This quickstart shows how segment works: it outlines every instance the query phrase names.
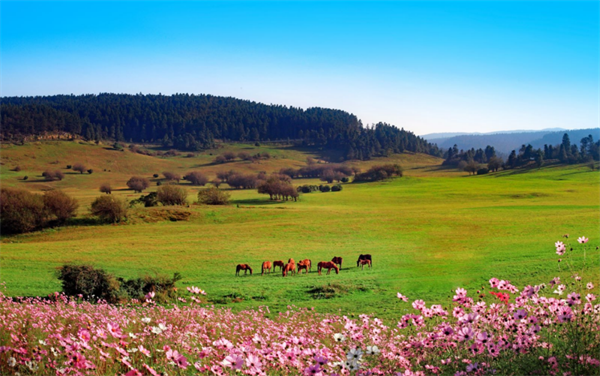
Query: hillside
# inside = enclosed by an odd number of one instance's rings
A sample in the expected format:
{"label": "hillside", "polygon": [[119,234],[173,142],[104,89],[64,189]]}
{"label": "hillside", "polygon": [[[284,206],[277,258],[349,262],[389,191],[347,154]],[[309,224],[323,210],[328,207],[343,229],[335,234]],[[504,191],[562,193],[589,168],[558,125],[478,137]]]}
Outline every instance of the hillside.
{"label": "hillside", "polygon": [[409,151],[441,156],[437,147],[410,132],[385,123],[379,123],[373,128],[365,128],[356,116],[345,111],[320,108],[303,109],[278,105],[270,105],[233,98],[202,95],[177,94],[172,96],[150,95],[101,94],[74,96],[60,95],[44,97],[3,97],[1,106],[2,124],[0,135],[3,140],[42,139],[46,137],[80,138],[99,141],[103,140],[161,144],[166,147],[193,151],[204,150],[215,146],[215,140],[245,142],[281,140],[292,140],[302,146],[316,146],[338,151],[341,159],[364,159]]}
{"label": "hillside", "polygon": [[499,154],[506,156],[513,150],[518,150],[523,145],[531,144],[535,148],[543,148],[544,144],[551,145],[556,145],[561,143],[563,135],[567,133],[573,142],[578,142],[581,138],[586,137],[591,134],[596,142],[600,137],[600,128],[595,128],[591,129],[555,131],[551,129],[542,131],[518,132],[505,132],[489,134],[463,134],[450,137],[440,137],[434,139],[427,135],[422,136],[431,142],[435,142],[440,149],[445,150],[456,145],[460,149],[468,150],[472,148],[477,149],[481,148],[484,149],[487,145],[493,146]]}

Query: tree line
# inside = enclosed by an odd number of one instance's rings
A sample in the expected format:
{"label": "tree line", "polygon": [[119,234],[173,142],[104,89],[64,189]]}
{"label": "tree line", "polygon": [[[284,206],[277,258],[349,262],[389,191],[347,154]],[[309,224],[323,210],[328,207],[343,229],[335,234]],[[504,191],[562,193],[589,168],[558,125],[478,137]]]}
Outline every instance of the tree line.
{"label": "tree line", "polygon": [[102,93],[98,95],[66,95],[2,98],[1,113],[2,128],[0,134],[3,140],[14,141],[27,137],[62,133],[97,141],[105,140],[160,144],[182,150],[194,151],[214,147],[215,140],[245,142],[281,140],[292,140],[307,146],[317,146],[341,151],[344,159],[366,160],[374,157],[407,151],[425,153],[437,156],[443,155],[436,146],[410,132],[385,123],[380,123],[366,128],[356,116],[345,111],[315,107],[306,109],[277,105],[269,105],[233,98],[208,95],[178,94],[170,96],[160,95],[135,95]]}

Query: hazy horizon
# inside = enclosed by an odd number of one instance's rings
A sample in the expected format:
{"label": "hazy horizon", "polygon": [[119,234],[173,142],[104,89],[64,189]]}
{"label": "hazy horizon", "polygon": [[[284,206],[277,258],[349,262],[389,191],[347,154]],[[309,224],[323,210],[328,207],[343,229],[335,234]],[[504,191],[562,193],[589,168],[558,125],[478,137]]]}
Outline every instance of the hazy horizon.
{"label": "hazy horizon", "polygon": [[137,94],[209,94],[289,106],[335,108],[355,114],[365,125],[383,121],[419,134],[450,132],[495,132],[511,130],[539,130],[549,128],[581,129],[598,127],[599,73],[599,3],[590,1],[574,2],[157,2],[1,2],[1,96],[116,93]]}

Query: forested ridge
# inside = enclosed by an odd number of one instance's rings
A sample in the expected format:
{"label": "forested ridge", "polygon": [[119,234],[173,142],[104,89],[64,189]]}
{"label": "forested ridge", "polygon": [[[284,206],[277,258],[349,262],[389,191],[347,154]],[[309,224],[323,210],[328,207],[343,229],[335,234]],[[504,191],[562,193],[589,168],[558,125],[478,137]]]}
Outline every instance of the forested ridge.
{"label": "forested ridge", "polygon": [[279,105],[270,105],[228,97],[189,94],[163,95],[134,95],[105,93],[97,95],[65,95],[26,97],[5,97],[1,99],[2,140],[18,140],[24,137],[65,132],[91,140],[108,140],[143,143],[157,143],[183,150],[199,150],[212,147],[216,140],[229,141],[252,141],[293,140],[304,144],[340,150],[345,159],[363,159],[407,151],[442,156],[437,146],[412,133],[385,123],[379,123],[372,127],[364,127],[356,116],[345,111],[320,108],[304,109]]}

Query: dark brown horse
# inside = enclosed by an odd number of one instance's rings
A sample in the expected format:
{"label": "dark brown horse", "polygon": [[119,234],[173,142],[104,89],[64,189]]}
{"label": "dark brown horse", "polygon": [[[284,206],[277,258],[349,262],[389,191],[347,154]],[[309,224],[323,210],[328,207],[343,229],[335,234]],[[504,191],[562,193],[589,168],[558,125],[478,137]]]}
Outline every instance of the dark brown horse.
{"label": "dark brown horse", "polygon": [[334,259],[330,260],[335,264],[339,265],[340,270],[342,267],[343,258],[341,257],[336,257],[338,256],[332,258]]}
{"label": "dark brown horse", "polygon": [[278,260],[273,262],[273,269],[274,271],[275,267],[278,267],[279,265],[280,269],[280,271],[281,269],[282,271],[285,266],[284,262],[282,260]]}
{"label": "dark brown horse", "polygon": [[265,261],[264,263],[263,261],[261,275],[263,275],[267,270],[270,274],[271,273],[272,267],[272,263],[269,261]]}
{"label": "dark brown horse", "polygon": [[236,275],[239,276],[240,270],[244,270],[246,275],[249,269],[250,272],[250,275],[252,275],[253,271],[251,267],[247,264],[238,264],[236,268]]}
{"label": "dark brown horse", "polygon": [[364,260],[359,260],[359,265],[360,263],[361,269],[365,270],[364,269],[364,266],[367,265],[368,265],[370,269],[372,267],[371,262],[371,260],[367,259],[362,259]]}
{"label": "dark brown horse", "polygon": [[371,254],[361,254],[358,259],[357,262],[357,268],[360,264],[361,260],[369,260],[371,262],[370,265],[371,267],[372,265],[372,259]]}
{"label": "dark brown horse", "polygon": [[335,263],[333,262],[319,262],[318,265],[318,274],[321,275],[321,271],[323,268],[327,268],[328,270],[327,274],[329,275],[331,269],[335,269],[337,275],[338,273],[339,275],[339,269]]}
{"label": "dark brown horse", "polygon": [[287,263],[283,269],[282,274],[284,278],[288,273],[296,274],[295,265],[291,263]]}

